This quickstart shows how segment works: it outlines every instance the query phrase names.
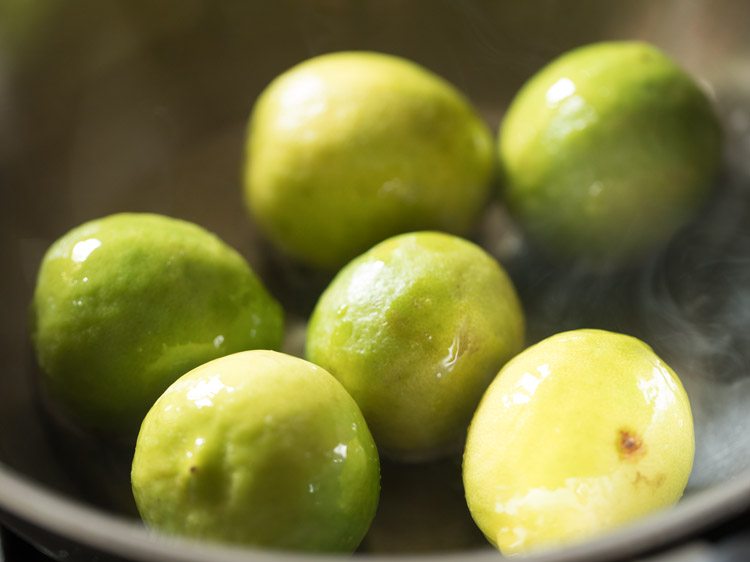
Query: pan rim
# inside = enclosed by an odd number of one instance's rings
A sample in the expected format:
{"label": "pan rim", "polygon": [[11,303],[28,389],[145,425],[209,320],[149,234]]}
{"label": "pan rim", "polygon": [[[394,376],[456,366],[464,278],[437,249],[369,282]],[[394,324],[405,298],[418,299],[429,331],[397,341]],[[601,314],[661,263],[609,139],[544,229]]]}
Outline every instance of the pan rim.
{"label": "pan rim", "polygon": [[[166,562],[196,562],[204,560],[219,562],[278,562],[282,560],[308,562],[313,558],[320,561],[341,559],[340,555],[309,555],[298,553],[265,551],[251,548],[208,543],[192,539],[160,535],[147,529],[137,521],[90,506],[34,481],[0,462],[0,509],[26,523],[74,542],[108,553],[142,561],[159,560]],[[721,484],[697,492],[685,498],[674,507],[652,515],[595,539],[569,547],[542,552],[524,557],[529,562],[580,562],[634,556],[663,547],[728,520],[750,507],[750,468]],[[499,554],[488,546],[487,550],[423,554],[361,554],[372,562],[391,562],[403,560],[447,559],[481,562],[498,559]]]}

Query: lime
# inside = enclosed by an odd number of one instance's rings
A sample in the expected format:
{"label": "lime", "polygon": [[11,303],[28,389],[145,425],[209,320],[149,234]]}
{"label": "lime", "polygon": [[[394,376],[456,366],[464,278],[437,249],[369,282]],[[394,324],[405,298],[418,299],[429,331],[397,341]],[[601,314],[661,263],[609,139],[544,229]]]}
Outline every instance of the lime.
{"label": "lime", "polygon": [[579,330],[558,334],[530,347],[508,363],[488,388],[471,423],[465,448],[463,476],[468,506],[481,531],[507,555],[581,541],[671,505],[681,497],[692,468],[694,449],[693,425],[689,400],[676,374],[646,344],[630,336],[598,330]]}
{"label": "lime", "polygon": [[369,52],[343,52],[320,56],[301,63],[275,79],[259,97],[251,115],[246,155],[245,194],[252,215],[266,236],[286,254],[319,268],[336,269],[378,242],[394,234],[418,229],[434,229],[463,233],[469,229],[484,206],[494,172],[494,150],[490,132],[465,99],[451,84],[416,64],[394,56]]}
{"label": "lime", "polygon": [[282,312],[243,258],[215,236],[188,222],[150,214],[117,214],[81,225],[64,235],[49,248],[42,262],[32,303],[32,334],[45,389],[56,406],[90,429],[134,435],[145,413],[162,392],[180,375],[205,361],[240,350],[279,347],[282,337]]}
{"label": "lime", "polygon": [[325,368],[341,381],[360,406],[381,452],[395,458],[420,460],[441,455],[460,447],[470,418],[483,392],[501,365],[522,349],[524,325],[523,314],[512,283],[498,262],[476,245],[455,236],[432,231],[400,235],[384,241],[350,263],[336,277],[318,301],[309,324],[306,346],[307,358]]}
{"label": "lime", "polygon": [[586,46],[563,55],[536,74],[515,97],[502,124],[499,137],[499,151],[505,179],[505,197],[510,208],[537,246],[549,255],[565,259],[579,259],[597,265],[620,265],[637,261],[667,242],[673,234],[693,217],[709,193],[720,162],[721,131],[710,102],[692,79],[658,49],[640,42],[612,42]]}
{"label": "lime", "polygon": [[379,492],[379,462],[375,445],[357,405],[333,376],[309,362],[273,351],[257,350],[229,355],[204,364],[178,379],[156,402],[142,423],[132,467],[132,487],[139,511],[146,524],[163,532],[203,539],[289,550],[351,552],[364,537],[377,507]]}

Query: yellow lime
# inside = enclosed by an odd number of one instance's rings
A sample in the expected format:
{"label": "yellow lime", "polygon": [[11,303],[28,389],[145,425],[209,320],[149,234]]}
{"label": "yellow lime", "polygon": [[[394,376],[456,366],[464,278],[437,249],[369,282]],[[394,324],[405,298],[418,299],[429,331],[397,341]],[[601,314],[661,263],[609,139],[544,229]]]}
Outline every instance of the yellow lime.
{"label": "yellow lime", "polygon": [[465,448],[463,476],[468,506],[481,531],[507,555],[581,541],[671,505],[681,497],[691,471],[694,452],[693,425],[689,400],[676,374],[647,346],[633,337],[599,330],[579,330],[557,334],[531,347],[510,361],[488,388],[471,423]]}

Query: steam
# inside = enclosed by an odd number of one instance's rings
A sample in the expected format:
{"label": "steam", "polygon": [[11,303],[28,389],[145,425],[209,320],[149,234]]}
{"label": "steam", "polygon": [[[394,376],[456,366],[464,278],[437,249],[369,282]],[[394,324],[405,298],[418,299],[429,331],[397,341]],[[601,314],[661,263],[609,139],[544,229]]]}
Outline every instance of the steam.
{"label": "steam", "polygon": [[517,286],[528,318],[528,344],[561,331],[580,328],[600,328],[631,334],[644,340],[678,373],[690,397],[696,427],[696,460],[689,488],[690,492],[730,479],[750,465],[750,433],[747,418],[750,401],[750,106],[746,99],[727,100],[720,97],[720,111],[725,127],[725,163],[714,197],[702,214],[661,252],[639,268],[624,271],[594,272],[579,264],[551,265],[533,254],[508,215],[493,209],[479,234],[481,243],[505,265]]}
{"label": "steam", "polygon": [[730,478],[750,464],[750,434],[747,422],[748,405],[750,401],[750,108],[741,102],[723,111],[727,141],[725,173],[721,181],[720,194],[702,217],[670,247],[667,253],[644,272],[638,297],[647,338],[680,375],[691,399],[696,429],[696,461],[690,484],[690,490],[703,488]]}

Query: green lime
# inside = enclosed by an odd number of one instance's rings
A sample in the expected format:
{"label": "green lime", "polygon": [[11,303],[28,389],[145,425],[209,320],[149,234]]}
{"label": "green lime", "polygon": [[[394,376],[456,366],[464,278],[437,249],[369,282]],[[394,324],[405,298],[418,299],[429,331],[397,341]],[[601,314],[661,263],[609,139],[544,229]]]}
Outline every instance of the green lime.
{"label": "green lime", "polygon": [[287,254],[306,263],[325,269],[336,269],[376,243],[392,235],[417,229],[435,229],[464,234],[472,225],[486,202],[495,167],[493,143],[489,130],[462,95],[446,81],[414,63],[393,56],[368,52],[344,52],[320,56],[299,64],[274,80],[257,100],[251,116],[246,156],[245,193],[251,214],[268,238]]}
{"label": "green lime", "polygon": [[81,225],[64,235],[49,248],[42,262],[32,303],[32,334],[45,388],[56,406],[88,428],[133,435],[147,410],[163,391],[180,375],[205,361],[241,350],[279,347],[283,333],[282,310],[269,294],[243,258],[215,236],[188,222],[150,214],[117,214]]}
{"label": "green lime", "polygon": [[630,336],[598,330],[579,330],[557,334],[531,347],[510,361],[500,372],[485,393],[470,426],[464,454],[463,476],[468,506],[476,522],[489,540],[508,555],[567,544],[589,538],[670,506],[682,496],[692,468],[694,449],[693,423],[688,397],[677,375],[644,343]]}
{"label": "green lime", "polygon": [[137,442],[132,470],[132,487],[139,511],[146,524],[163,532],[203,539],[288,550],[351,552],[361,542],[375,513],[379,495],[379,462],[375,444],[357,405],[336,379],[324,370],[301,359],[271,351],[257,350],[234,354],[206,363],[178,379],[156,402],[144,420]]}
{"label": "green lime", "polygon": [[318,301],[309,324],[306,346],[307,359],[322,366],[338,378],[359,404],[382,453],[398,458],[419,460],[451,452],[461,444],[470,418],[483,392],[502,364],[521,350],[523,343],[524,317],[512,283],[498,262],[476,245],[455,236],[433,232],[404,234],[384,241],[350,263],[339,273]]}
{"label": "green lime", "polygon": [[515,97],[501,126],[498,146],[505,179],[505,199],[535,244],[550,255],[566,259],[577,258],[598,265],[618,265],[636,261],[666,243],[678,229],[688,222],[707,198],[720,162],[721,129],[708,98],[688,75],[656,48],[640,42],[615,42],[589,45],[564,54],[536,74]]}

